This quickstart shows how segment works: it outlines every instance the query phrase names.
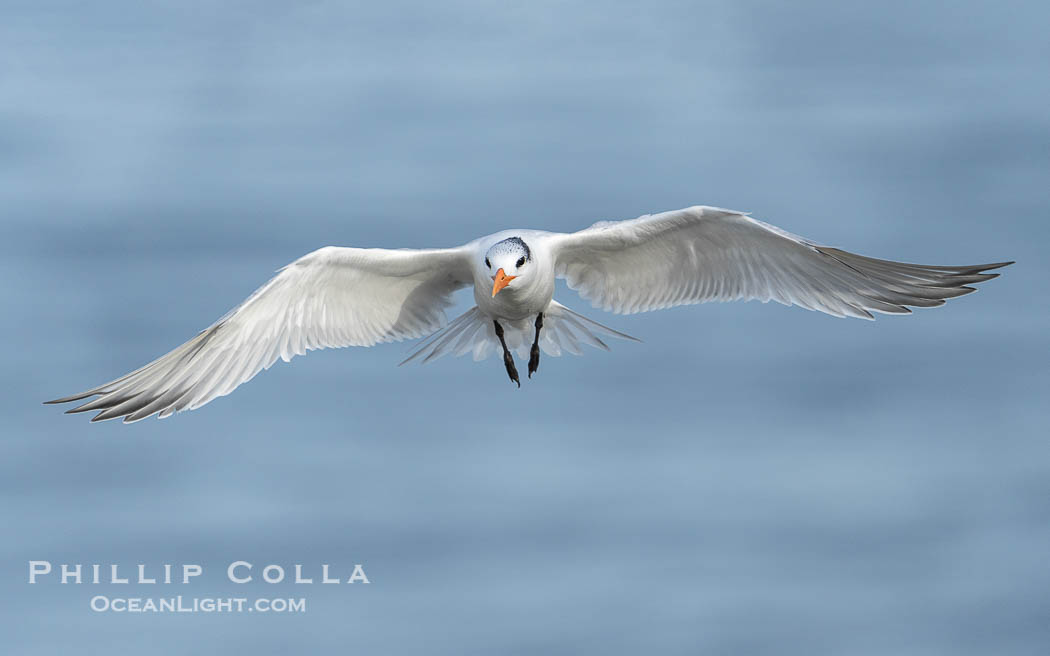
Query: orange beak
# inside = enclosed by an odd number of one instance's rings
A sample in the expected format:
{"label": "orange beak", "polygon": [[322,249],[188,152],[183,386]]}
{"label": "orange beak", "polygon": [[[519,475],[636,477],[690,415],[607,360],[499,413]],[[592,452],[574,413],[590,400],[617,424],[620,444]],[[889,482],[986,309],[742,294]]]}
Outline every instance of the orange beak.
{"label": "orange beak", "polygon": [[494,283],[492,293],[493,297],[509,284],[509,282],[518,276],[510,276],[506,275],[504,269],[500,268],[493,277]]}

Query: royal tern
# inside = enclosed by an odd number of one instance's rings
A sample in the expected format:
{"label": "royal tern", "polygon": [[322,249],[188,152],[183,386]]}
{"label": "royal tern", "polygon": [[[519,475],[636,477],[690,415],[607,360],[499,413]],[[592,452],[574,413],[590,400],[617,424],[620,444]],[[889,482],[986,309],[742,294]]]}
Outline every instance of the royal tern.
{"label": "royal tern", "polygon": [[[601,336],[635,339],[580,315],[552,299],[556,278],[562,278],[585,299],[605,311],[628,314],[703,302],[754,299],[795,305],[841,317],[873,318],[872,313],[907,314],[908,306],[932,307],[975,290],[969,286],[998,276],[987,271],[1013,262],[960,266],[929,266],[874,259],[818,244],[735,211],[698,206],[616,222],[603,221],[574,234],[515,229],[486,236],[456,248],[422,250],[325,247],[297,259],[222,318],[189,341],[134,372],[79,394],[46,403],[64,403],[99,396],[67,412],[100,411],[91,421],[123,417],[126,423],[196,408],[230,392],[276,362],[319,348],[371,345],[429,336],[404,362],[429,361],[448,353],[469,354],[481,361],[499,346],[509,378],[521,387],[512,352],[528,358],[528,377],[537,371],[541,351],[555,357],[564,350],[578,354],[582,343],[609,350]],[[444,312],[454,291],[472,285],[476,306],[447,324]]]}

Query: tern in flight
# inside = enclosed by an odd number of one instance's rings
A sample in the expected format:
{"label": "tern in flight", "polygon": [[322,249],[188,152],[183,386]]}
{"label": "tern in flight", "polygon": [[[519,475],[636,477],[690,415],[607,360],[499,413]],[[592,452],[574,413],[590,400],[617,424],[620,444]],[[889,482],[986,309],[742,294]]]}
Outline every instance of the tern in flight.
{"label": "tern in flight", "polygon": [[[872,312],[907,315],[910,307],[933,307],[975,290],[969,286],[998,276],[990,271],[1013,262],[958,266],[933,266],[874,259],[822,245],[734,211],[701,205],[617,222],[602,221],[574,234],[509,229],[454,248],[421,250],[326,247],[307,254],[286,267],[234,309],[192,339],[136,371],[82,393],[48,402],[61,403],[92,399],[68,412],[99,411],[92,421],[123,417],[125,423],[197,408],[233,390],[276,362],[320,348],[372,345],[429,336],[404,362],[427,361],[449,353],[483,359],[499,348],[508,377],[521,387],[512,351],[528,361],[528,377],[537,372],[541,351],[555,357],[566,351],[579,355],[581,343],[609,350],[602,337],[635,339],[584,317],[552,299],[558,277],[594,306],[615,313],[628,314],[703,302],[754,299],[798,306],[840,317],[873,318]],[[476,305],[448,324],[444,315],[454,291],[472,285]]]}

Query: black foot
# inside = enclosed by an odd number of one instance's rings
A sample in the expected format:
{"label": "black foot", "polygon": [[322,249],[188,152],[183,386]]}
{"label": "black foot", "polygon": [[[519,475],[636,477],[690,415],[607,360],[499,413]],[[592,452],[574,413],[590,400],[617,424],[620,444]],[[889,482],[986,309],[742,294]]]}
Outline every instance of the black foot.
{"label": "black foot", "polygon": [[516,384],[520,389],[520,382],[513,358],[505,342],[504,331],[498,321],[494,320],[495,331],[503,349],[503,357],[506,370],[510,380]]}
{"label": "black foot", "polygon": [[539,313],[535,323],[535,337],[531,348],[528,366],[528,377],[531,379],[532,374],[538,370],[540,355],[539,340],[540,334],[543,324],[543,314]]}
{"label": "black foot", "polygon": [[530,357],[528,365],[528,377],[530,378],[538,369],[540,354],[539,346],[534,344],[531,349],[530,353]]}
{"label": "black foot", "polygon": [[509,377],[512,382],[516,383],[520,389],[520,382],[514,361],[509,351],[504,351],[504,363]]}

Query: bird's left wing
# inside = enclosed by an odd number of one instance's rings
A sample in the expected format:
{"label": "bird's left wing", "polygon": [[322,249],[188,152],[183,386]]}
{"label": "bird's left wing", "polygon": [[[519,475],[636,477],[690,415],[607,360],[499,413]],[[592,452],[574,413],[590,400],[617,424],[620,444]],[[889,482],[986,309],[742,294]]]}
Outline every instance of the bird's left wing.
{"label": "bird's left wing", "polygon": [[998,276],[982,272],[1004,266],[1010,262],[978,265],[942,266],[911,264],[869,258],[818,244],[734,211],[699,206],[616,222],[602,222],[573,234],[551,234],[546,238],[555,258],[555,272],[596,307],[619,313],[634,313],[700,302],[756,299],[796,305],[834,315],[872,319],[871,311],[900,314],[910,312],[907,306],[930,307],[943,304],[947,299],[975,291],[970,285]]}
{"label": "bird's left wing", "polygon": [[309,350],[331,347],[364,346],[428,335],[446,324],[444,309],[451,304],[450,293],[471,283],[470,248],[465,246],[453,249],[399,250],[328,247],[312,252],[280,270],[278,274],[220,320],[188,342],[130,374],[80,394],[48,402],[61,403],[101,396],[68,412],[101,411],[92,421],[124,417],[125,422],[137,421],[158,412],[162,418],[181,410],[195,408],[226,394],[281,358],[286,361]]}

